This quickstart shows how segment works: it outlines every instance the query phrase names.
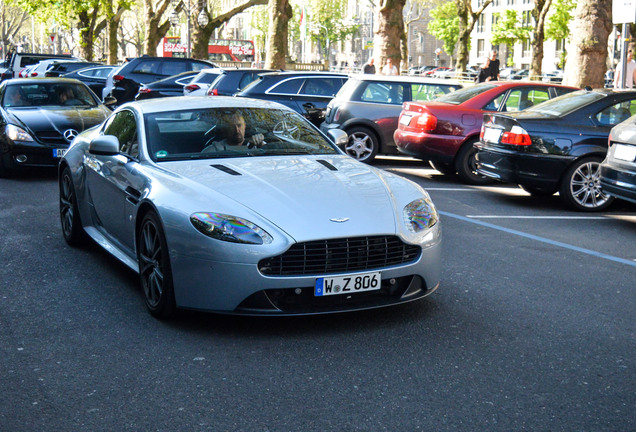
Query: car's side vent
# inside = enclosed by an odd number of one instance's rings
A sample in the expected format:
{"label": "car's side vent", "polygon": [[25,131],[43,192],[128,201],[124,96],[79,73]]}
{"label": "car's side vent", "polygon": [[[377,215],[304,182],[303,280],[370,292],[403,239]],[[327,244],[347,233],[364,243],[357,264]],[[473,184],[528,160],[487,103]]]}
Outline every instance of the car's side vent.
{"label": "car's side vent", "polygon": [[334,171],[338,171],[338,169],[326,160],[317,160],[317,162],[321,164],[330,170]]}
{"label": "car's side vent", "polygon": [[218,164],[212,164],[210,166],[226,173],[232,175],[238,176],[242,175],[242,174],[224,165]]}

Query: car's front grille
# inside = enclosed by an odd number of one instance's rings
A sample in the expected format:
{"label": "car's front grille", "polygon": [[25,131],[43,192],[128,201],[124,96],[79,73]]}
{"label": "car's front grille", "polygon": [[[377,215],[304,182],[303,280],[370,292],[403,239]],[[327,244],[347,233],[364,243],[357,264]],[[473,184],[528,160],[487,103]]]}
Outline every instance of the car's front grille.
{"label": "car's front grille", "polygon": [[68,141],[58,132],[53,130],[51,131],[46,131],[36,132],[36,136],[39,141],[45,144],[62,145],[68,145]]}
{"label": "car's front grille", "polygon": [[265,275],[289,276],[296,275],[319,275],[378,269],[391,266],[414,262],[419,258],[421,251],[419,246],[405,244],[397,236],[374,236],[372,237],[362,237],[324,240],[294,244],[291,248],[281,255],[264,259],[259,262],[259,271]]}

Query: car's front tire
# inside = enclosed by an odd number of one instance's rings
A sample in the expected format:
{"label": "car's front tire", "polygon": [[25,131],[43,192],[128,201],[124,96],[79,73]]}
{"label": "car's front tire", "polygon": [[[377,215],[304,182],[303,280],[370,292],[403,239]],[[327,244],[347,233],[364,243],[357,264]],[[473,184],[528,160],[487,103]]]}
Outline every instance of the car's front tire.
{"label": "car's front tire", "polygon": [[176,307],[171,267],[167,243],[160,219],[154,211],[149,211],[143,218],[138,231],[138,244],[137,251],[140,280],[145,299],[145,303],[150,313],[155,317],[165,319],[170,318],[175,315]]}
{"label": "car's front tire", "polygon": [[345,148],[346,153],[361,162],[370,163],[376,156],[379,150],[379,142],[377,137],[373,131],[365,127],[358,126],[347,130],[349,136],[349,140]]}
{"label": "car's front tire", "polygon": [[574,162],[566,171],[561,181],[559,192],[560,196],[567,206],[575,210],[582,211],[600,211],[605,209],[612,204],[614,198],[604,193],[600,186],[600,165],[603,159],[602,157],[594,156],[582,158]]}
{"label": "car's front tire", "polygon": [[60,218],[63,236],[66,242],[72,246],[78,246],[86,242],[86,235],[83,229],[78,207],[76,192],[70,168],[66,165],[61,174],[59,180],[59,198]]}

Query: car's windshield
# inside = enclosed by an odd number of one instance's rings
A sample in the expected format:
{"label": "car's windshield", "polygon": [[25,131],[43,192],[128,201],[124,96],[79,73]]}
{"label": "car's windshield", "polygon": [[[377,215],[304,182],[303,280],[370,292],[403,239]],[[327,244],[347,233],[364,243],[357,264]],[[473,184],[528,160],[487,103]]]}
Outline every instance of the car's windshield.
{"label": "car's windshield", "polygon": [[603,93],[581,90],[562,95],[529,108],[525,111],[535,112],[555,116],[563,116],[579,108],[587,105],[605,97]]}
{"label": "car's windshield", "polygon": [[152,159],[159,162],[188,159],[230,157],[307,154],[312,155],[339,154],[338,150],[297,113],[284,110],[257,108],[208,108],[201,109],[174,111],[148,114],[144,115],[148,150]]}
{"label": "car's windshield", "polygon": [[39,107],[60,106],[86,106],[93,107],[98,104],[86,86],[79,84],[64,82],[40,82],[38,83],[28,83],[16,85],[8,85],[5,90],[2,100],[2,107],[24,107],[35,106]]}
{"label": "car's windshield", "polygon": [[473,86],[460,89],[459,90],[442,95],[435,100],[442,102],[458,105],[470,99],[497,86],[489,84],[480,84]]}

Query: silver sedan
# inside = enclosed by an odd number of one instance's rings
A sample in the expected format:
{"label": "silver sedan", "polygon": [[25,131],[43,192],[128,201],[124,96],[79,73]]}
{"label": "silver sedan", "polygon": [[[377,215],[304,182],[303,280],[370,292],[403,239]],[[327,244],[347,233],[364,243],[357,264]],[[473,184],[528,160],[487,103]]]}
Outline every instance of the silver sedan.
{"label": "silver sedan", "polygon": [[437,288],[440,278],[441,232],[438,214],[426,191],[411,181],[353,160],[336,147],[347,140],[345,132],[336,130],[324,135],[294,111],[275,103],[247,99],[183,97],[135,102],[121,106],[104,123],[77,136],[59,165],[60,211],[63,236],[73,246],[90,238],[139,274],[147,310],[158,318],[169,318],[180,308],[237,314],[270,315],[312,314],[367,309],[408,302],[426,296]]}

